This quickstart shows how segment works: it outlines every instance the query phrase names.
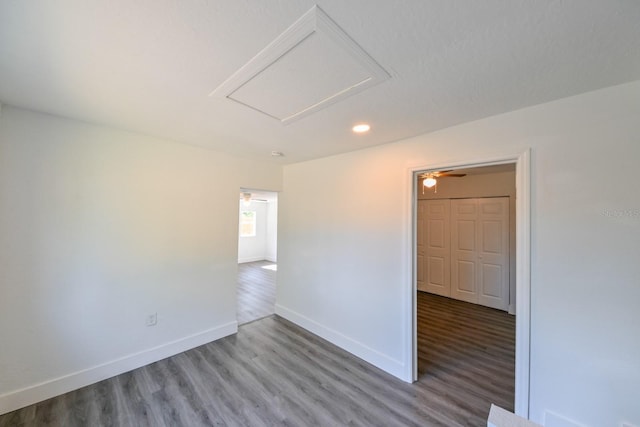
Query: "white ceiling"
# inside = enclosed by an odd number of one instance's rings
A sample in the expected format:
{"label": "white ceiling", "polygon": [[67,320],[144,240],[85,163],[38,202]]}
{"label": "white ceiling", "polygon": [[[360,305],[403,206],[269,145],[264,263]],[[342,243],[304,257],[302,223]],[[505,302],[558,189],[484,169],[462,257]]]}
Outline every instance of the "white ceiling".
{"label": "white ceiling", "polygon": [[[640,2],[635,0],[493,0],[472,2],[465,0],[318,0],[317,4],[390,78],[286,124],[228,97],[209,96],[314,6],[314,1],[288,0],[181,1],[177,0],[64,0],[20,1],[0,0],[0,102],[91,122],[128,129],[239,155],[285,163],[315,158],[397,140],[433,130],[612,85],[640,79]],[[294,94],[322,97],[321,88],[338,89],[364,73],[346,56],[331,53],[327,42],[317,49],[297,51],[266,73],[237,93],[237,97],[288,114],[307,102]],[[373,129],[366,135],[353,135],[349,128],[359,121],[369,122]],[[292,83],[269,93],[271,81]],[[340,74],[343,64],[354,69],[351,77]],[[285,152],[285,157],[271,159],[272,150]],[[274,99],[282,94],[295,98]]]}

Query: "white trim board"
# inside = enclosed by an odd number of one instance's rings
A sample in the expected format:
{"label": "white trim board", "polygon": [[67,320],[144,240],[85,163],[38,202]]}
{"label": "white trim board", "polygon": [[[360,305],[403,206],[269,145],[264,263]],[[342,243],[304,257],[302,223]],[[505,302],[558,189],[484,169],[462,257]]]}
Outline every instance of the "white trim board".
{"label": "white trim board", "polygon": [[[259,112],[279,121],[283,124],[287,124],[320,110],[339,101],[380,83],[390,78],[390,74],[366,52],[334,21],[317,5],[314,5],[288,28],[248,62],[233,74],[208,95],[212,97],[217,97],[233,101]],[[335,48],[343,51],[358,64],[367,75],[364,79],[341,89],[334,93],[327,93],[323,99],[315,101],[298,111],[291,112],[283,117],[248,104],[233,96],[238,90],[297,48],[302,45],[305,40],[315,34],[323,34],[333,43]]]}
{"label": "white trim board", "polygon": [[401,361],[394,359],[371,348],[366,345],[321,324],[301,314],[280,305],[276,303],[275,310],[276,314],[317,335],[324,339],[375,366],[397,377],[402,378],[405,367]]}
{"label": "white trim board", "polygon": [[247,257],[239,258],[238,260],[238,264],[261,261],[271,261],[269,260],[263,256],[258,256],[256,257]]}
{"label": "white trim board", "polygon": [[18,390],[0,395],[0,415],[78,389],[169,357],[219,339],[237,332],[238,327],[237,322],[233,321],[220,326],[203,331],[145,350],[111,361]]}
{"label": "white trim board", "polygon": [[485,158],[469,158],[433,164],[429,164],[412,167],[407,170],[407,180],[406,205],[407,225],[406,252],[410,258],[407,267],[409,281],[405,284],[404,321],[405,371],[401,377],[410,382],[417,381],[417,362],[416,275],[417,271],[415,263],[416,253],[417,187],[417,173],[431,170],[456,169],[488,166],[502,164],[515,163],[516,167],[516,340],[515,375],[515,414],[528,419],[529,413],[530,385],[530,295],[531,248],[530,241],[531,218],[530,205],[531,195],[530,148],[522,152],[500,154]]}

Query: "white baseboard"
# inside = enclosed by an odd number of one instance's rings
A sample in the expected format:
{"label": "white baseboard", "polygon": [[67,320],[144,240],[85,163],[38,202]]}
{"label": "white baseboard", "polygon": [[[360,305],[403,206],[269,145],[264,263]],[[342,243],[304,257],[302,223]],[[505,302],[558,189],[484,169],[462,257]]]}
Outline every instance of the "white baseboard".
{"label": "white baseboard", "polygon": [[8,413],[21,408],[77,389],[132,370],[169,357],[235,333],[238,329],[237,321],[233,321],[223,325],[213,328],[176,340],[111,361],[21,389],[0,395],[0,414]]}
{"label": "white baseboard", "polygon": [[265,257],[263,256],[260,256],[256,257],[249,257],[239,258],[238,260],[238,264],[252,262],[261,261],[265,260]]}
{"label": "white baseboard", "polygon": [[403,363],[386,355],[359,342],[294,311],[280,305],[276,304],[275,309],[276,314],[321,337],[341,348],[364,360],[394,376],[405,381],[406,369]]}

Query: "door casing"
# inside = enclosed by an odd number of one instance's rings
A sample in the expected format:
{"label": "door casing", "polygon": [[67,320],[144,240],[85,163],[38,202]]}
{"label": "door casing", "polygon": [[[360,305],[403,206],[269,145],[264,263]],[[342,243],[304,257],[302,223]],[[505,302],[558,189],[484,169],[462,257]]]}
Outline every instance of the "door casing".
{"label": "door casing", "polygon": [[407,218],[407,247],[406,252],[411,258],[407,264],[408,270],[406,277],[410,278],[405,287],[404,310],[406,314],[404,331],[405,377],[409,383],[418,380],[417,351],[417,308],[416,304],[417,278],[416,258],[417,254],[416,234],[417,230],[417,173],[433,170],[470,168],[506,164],[515,164],[516,168],[516,308],[515,399],[514,406],[516,414],[528,419],[530,394],[530,300],[531,284],[530,273],[531,233],[530,148],[520,152],[498,154],[481,158],[474,157],[438,163],[417,165],[407,169],[407,199],[406,204]]}

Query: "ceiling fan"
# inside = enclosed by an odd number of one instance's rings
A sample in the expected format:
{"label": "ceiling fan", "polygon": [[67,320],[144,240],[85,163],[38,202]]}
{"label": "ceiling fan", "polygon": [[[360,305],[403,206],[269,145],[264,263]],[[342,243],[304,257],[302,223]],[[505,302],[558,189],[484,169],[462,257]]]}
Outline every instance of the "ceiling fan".
{"label": "ceiling fan", "polygon": [[[424,188],[431,188],[437,185],[437,178],[452,177],[463,177],[467,174],[453,173],[448,173],[453,171],[451,170],[440,171],[428,172],[418,175],[418,178],[423,180],[423,195],[424,193]],[[437,186],[436,188],[434,192],[437,192]]]}

